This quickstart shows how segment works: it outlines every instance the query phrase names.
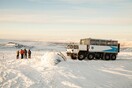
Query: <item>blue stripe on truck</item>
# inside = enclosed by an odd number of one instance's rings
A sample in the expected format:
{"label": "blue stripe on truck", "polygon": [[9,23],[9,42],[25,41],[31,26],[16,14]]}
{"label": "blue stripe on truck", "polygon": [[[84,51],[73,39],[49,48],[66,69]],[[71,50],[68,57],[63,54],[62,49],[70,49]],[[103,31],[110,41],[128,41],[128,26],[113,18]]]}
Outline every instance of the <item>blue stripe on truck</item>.
{"label": "blue stripe on truck", "polygon": [[105,50],[103,51],[110,52],[118,52],[118,48],[115,46],[110,46],[111,49],[107,50]]}

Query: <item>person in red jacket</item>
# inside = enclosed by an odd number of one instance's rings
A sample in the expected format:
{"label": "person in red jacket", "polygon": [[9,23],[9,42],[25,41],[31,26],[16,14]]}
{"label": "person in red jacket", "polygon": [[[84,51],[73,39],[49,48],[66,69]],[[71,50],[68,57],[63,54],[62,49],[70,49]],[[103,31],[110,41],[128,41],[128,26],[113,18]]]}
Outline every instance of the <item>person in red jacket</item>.
{"label": "person in red jacket", "polygon": [[20,51],[21,57],[22,60],[23,58],[24,52],[25,51],[21,49]]}

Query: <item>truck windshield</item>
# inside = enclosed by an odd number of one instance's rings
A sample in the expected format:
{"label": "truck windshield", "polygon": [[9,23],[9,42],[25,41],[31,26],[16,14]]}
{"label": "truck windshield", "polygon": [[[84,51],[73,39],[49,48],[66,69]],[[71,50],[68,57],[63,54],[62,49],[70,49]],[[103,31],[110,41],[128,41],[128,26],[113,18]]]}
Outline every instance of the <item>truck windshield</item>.
{"label": "truck windshield", "polygon": [[78,49],[79,48],[78,45],[68,45],[67,48],[70,49]]}

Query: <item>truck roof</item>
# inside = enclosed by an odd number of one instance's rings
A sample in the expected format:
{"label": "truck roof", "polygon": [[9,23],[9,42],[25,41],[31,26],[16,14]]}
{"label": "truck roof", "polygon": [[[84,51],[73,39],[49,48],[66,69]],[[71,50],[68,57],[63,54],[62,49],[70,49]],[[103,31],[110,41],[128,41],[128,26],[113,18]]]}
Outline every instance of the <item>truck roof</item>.
{"label": "truck roof", "polygon": [[101,39],[87,38],[83,38],[85,39],[80,39],[80,44],[87,45],[102,45],[113,46],[111,45],[117,46],[118,45],[118,41],[115,40],[111,40]]}
{"label": "truck roof", "polygon": [[99,41],[97,40],[104,41],[116,41],[117,43],[117,40],[107,39],[102,39],[90,38],[84,38],[79,40],[95,40]]}

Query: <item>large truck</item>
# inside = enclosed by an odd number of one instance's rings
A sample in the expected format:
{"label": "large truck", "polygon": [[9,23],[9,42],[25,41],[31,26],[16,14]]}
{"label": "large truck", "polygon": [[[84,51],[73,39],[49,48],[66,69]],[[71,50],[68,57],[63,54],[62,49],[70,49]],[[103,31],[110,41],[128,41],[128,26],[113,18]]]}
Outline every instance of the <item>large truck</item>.
{"label": "large truck", "polygon": [[80,43],[78,44],[73,43],[69,44],[68,44],[67,48],[67,52],[66,50],[68,56],[71,56],[72,59],[77,59],[82,60],[87,58],[87,59],[91,60],[96,59],[111,60],[116,60],[117,54],[119,53],[120,49],[120,43],[119,45],[118,41],[114,40],[112,40],[98,39],[86,38],[84,39],[80,39]]}

